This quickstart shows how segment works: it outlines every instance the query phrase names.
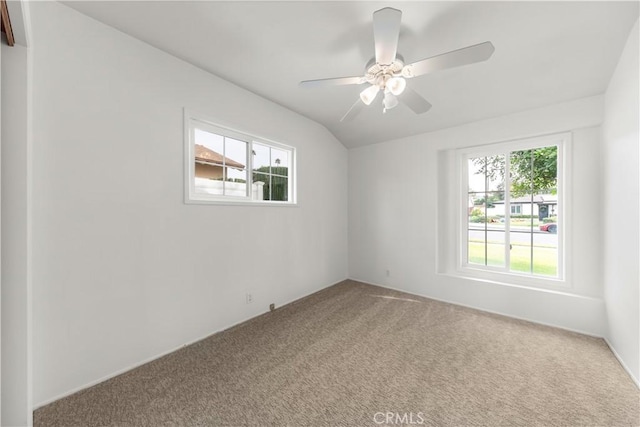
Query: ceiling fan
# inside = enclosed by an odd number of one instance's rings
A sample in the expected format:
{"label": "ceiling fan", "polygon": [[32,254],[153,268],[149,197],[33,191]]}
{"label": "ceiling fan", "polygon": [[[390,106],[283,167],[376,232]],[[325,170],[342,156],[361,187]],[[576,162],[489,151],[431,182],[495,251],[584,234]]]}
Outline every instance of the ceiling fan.
{"label": "ceiling fan", "polygon": [[415,91],[407,86],[406,79],[412,78],[436,71],[488,60],[494,52],[494,46],[489,41],[448,52],[405,65],[403,58],[397,54],[397,49],[402,11],[388,7],[373,12],[373,23],[375,47],[375,57],[366,64],[364,76],[346,77],[301,81],[300,86],[310,88],[340,85],[358,85],[368,83],[368,87],[361,92],[359,98],[341,119],[341,122],[351,120],[366,106],[370,105],[380,92],[384,93],[383,104],[383,112],[396,107],[400,100],[418,115],[431,109],[431,104]]}

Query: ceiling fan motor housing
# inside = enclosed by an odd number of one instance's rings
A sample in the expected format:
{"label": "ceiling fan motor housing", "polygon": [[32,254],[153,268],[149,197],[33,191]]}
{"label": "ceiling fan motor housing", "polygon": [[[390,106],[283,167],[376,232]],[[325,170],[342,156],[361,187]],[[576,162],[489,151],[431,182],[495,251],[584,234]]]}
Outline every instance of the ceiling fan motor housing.
{"label": "ceiling fan motor housing", "polygon": [[377,63],[374,58],[368,62],[365,68],[365,78],[366,82],[380,86],[383,90],[387,81],[391,78],[400,76],[404,67],[404,63],[401,57],[397,56],[395,61],[387,65]]}

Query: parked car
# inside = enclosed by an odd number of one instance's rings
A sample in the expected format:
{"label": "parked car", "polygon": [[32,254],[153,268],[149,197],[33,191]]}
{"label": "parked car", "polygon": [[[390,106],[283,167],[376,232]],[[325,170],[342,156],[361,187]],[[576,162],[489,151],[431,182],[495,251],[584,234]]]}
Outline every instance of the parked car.
{"label": "parked car", "polygon": [[543,231],[551,233],[557,233],[557,224],[555,223],[547,223],[545,224],[541,224],[539,227],[540,230]]}

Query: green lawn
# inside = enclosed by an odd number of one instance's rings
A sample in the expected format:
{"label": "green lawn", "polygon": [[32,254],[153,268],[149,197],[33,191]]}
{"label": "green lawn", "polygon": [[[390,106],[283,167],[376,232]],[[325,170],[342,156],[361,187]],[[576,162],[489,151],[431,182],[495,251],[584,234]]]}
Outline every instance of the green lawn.
{"label": "green lawn", "polygon": [[[557,248],[553,247],[539,246],[533,246],[533,274],[555,276],[557,275]],[[529,273],[531,268],[530,258],[531,259],[530,246],[525,244],[515,244],[514,242],[510,253],[511,271]],[[488,242],[487,247],[487,261],[486,265],[493,266],[504,266],[505,261],[504,252],[504,244],[495,242]],[[485,265],[485,254],[484,243],[480,241],[469,241],[469,263]]]}

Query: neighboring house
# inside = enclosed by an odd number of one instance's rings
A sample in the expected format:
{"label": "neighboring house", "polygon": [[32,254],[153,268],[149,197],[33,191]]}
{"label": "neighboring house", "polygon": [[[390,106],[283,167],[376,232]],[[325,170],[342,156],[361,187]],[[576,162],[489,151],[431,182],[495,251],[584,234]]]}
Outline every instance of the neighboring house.
{"label": "neighboring house", "polygon": [[[510,208],[511,215],[532,215],[536,216],[541,220],[550,216],[555,216],[557,212],[557,195],[544,194],[543,195],[525,196],[511,199]],[[505,215],[505,205],[504,201],[493,201],[494,208],[491,211],[490,215]]]}
{"label": "neighboring house", "polygon": [[233,168],[239,170],[245,170],[245,165],[225,157],[221,154],[201,145],[195,144],[195,176],[198,178],[202,178],[218,180],[223,179],[224,171],[225,168]]}
{"label": "neighboring house", "polygon": [[[235,182],[229,179],[228,172],[224,169],[231,168],[241,171],[245,170],[245,165],[225,157],[221,154],[199,144],[195,144],[195,192],[213,195],[219,195],[245,197],[248,194],[246,182]],[[252,200],[263,200],[263,190],[264,182],[257,181],[253,183],[252,190]],[[226,182],[224,179],[226,174]]]}

